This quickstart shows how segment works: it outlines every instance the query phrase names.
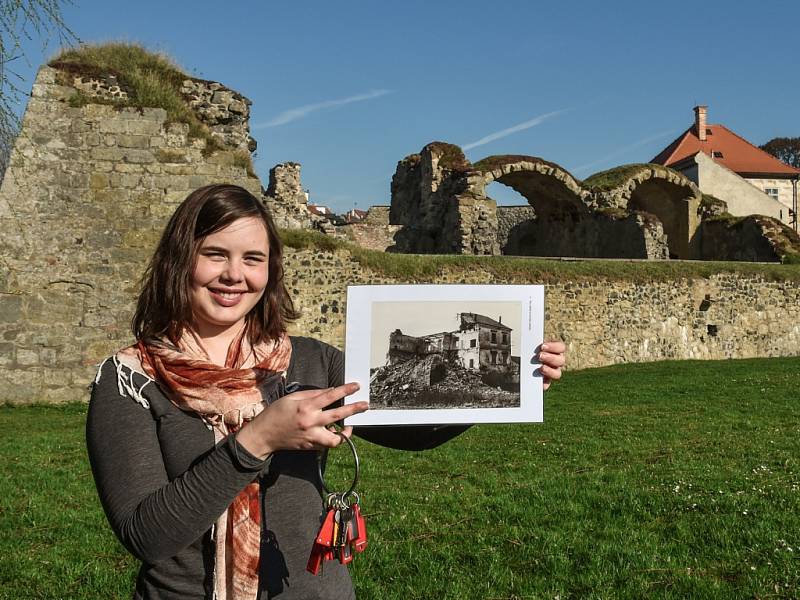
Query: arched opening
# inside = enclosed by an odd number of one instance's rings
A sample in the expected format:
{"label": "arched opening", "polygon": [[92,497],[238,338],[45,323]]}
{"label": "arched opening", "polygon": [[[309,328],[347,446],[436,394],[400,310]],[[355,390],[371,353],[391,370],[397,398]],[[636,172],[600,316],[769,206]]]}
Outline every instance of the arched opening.
{"label": "arched opening", "polygon": [[696,211],[696,206],[690,201],[695,197],[690,188],[672,183],[663,179],[651,178],[639,184],[632,192],[627,208],[632,211],[642,211],[656,216],[661,222],[666,235],[670,258],[685,259],[691,258],[689,243],[694,231],[696,216],[691,213]]}
{"label": "arched opening", "polygon": [[520,206],[530,206],[529,201],[521,194],[513,188],[493,179],[485,188],[485,194],[496,202],[497,206],[511,207]]}
{"label": "arched opening", "polygon": [[518,170],[505,173],[499,169],[485,188],[486,194],[497,202],[498,241],[502,254],[524,256],[591,256],[595,254],[585,246],[582,230],[586,228],[589,211],[580,196],[566,185],[563,180],[553,175],[533,170]]}

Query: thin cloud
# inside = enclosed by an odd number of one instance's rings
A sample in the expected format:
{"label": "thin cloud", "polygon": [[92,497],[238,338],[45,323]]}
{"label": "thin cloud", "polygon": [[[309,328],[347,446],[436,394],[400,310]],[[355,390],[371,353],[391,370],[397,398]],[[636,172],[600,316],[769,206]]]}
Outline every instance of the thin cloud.
{"label": "thin cloud", "polygon": [[464,151],[486,144],[495,140],[503,138],[518,132],[534,127],[551,118],[567,111],[569,109],[563,109],[543,114],[527,121],[499,131],[490,134],[474,142],[461,146]]}
{"label": "thin cloud", "polygon": [[576,173],[587,170],[598,165],[605,163],[632,150],[652,142],[678,133],[678,130],[672,129],[673,130],[664,131],[645,138],[633,143],[620,148],[614,151],[600,159],[576,167],[570,171]]}
{"label": "thin cloud", "polygon": [[253,129],[273,127],[285,124],[304,118],[310,114],[324,109],[340,107],[352,103],[369,100],[389,94],[393,90],[380,89],[339,99],[328,100],[317,103],[301,106],[284,111],[269,121],[255,125]]}

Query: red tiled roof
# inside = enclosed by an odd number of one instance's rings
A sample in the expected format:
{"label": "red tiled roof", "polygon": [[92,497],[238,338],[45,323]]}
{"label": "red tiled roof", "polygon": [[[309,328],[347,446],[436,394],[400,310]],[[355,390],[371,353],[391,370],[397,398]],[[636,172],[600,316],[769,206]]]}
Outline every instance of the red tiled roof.
{"label": "red tiled roof", "polygon": [[322,216],[327,216],[331,214],[331,210],[328,207],[319,205],[309,204],[307,206],[308,211],[315,215]]}
{"label": "red tiled roof", "polygon": [[717,162],[740,175],[749,176],[767,176],[788,177],[800,175],[800,170],[785,164],[773,156],[750,143],[724,126],[718,125],[707,125],[707,141],[701,141],[696,134],[695,127],[691,127],[649,162],[671,166],[701,151],[711,157]]}

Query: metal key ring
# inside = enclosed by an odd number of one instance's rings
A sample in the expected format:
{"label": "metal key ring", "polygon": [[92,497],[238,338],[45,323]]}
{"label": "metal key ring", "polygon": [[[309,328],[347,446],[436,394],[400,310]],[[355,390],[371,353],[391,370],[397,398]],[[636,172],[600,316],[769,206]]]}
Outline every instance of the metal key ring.
{"label": "metal key ring", "polygon": [[[340,494],[343,498],[353,494],[359,480],[360,472],[360,464],[358,455],[354,444],[352,440],[340,431],[335,431],[349,446],[354,458],[354,476],[352,484],[347,492]],[[332,493],[328,487],[323,474],[323,464],[324,458],[327,454],[327,449],[323,452],[318,453],[318,475],[323,491],[329,494]]]}

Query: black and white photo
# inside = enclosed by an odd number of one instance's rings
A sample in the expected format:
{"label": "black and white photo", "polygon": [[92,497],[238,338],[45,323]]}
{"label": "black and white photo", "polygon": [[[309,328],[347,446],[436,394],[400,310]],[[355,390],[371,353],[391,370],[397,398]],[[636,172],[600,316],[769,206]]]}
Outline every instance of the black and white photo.
{"label": "black and white photo", "polygon": [[348,288],[346,379],[357,381],[362,387],[352,400],[366,399],[371,403],[369,412],[348,420],[347,424],[452,423],[541,421],[541,380],[535,376],[536,366],[531,361],[536,346],[542,341],[543,293],[541,286],[477,285],[408,285],[403,286],[355,286]]}

